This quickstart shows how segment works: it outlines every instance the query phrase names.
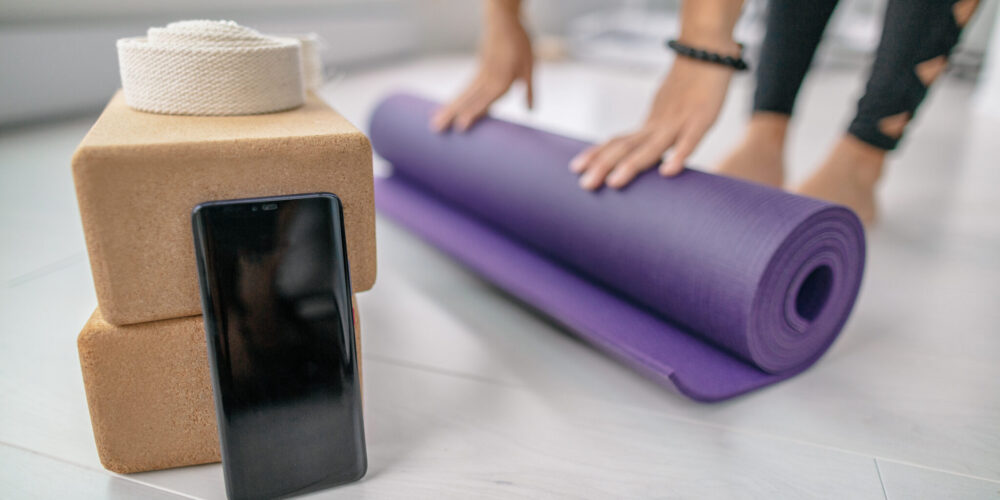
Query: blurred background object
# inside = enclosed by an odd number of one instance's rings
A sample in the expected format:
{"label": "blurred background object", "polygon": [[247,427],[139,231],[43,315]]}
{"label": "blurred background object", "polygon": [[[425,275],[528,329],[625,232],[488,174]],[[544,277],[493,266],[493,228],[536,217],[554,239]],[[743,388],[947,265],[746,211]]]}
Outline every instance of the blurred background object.
{"label": "blurred background object", "polygon": [[[1000,168],[1000,18],[997,1],[984,0],[943,76],[920,111],[881,188],[882,222],[867,235],[870,249],[861,299],[840,340],[811,373],[731,404],[703,407],[670,394],[588,346],[384,218],[378,221],[378,286],[358,299],[357,312],[366,324],[363,350],[370,465],[369,479],[335,492],[352,498],[463,498],[487,496],[642,497],[658,494],[698,498],[995,498],[1000,486],[1000,310],[995,306],[1000,295]],[[362,130],[373,108],[387,93],[404,89],[441,101],[458,93],[475,73],[483,0],[0,0],[0,318],[0,498],[225,498],[219,464],[128,475],[108,474],[100,464],[82,379],[76,335],[97,304],[70,164],[72,154],[119,83],[115,40],[184,18],[230,19],[271,34],[315,32],[325,41],[326,82],[318,95]],[[518,85],[490,109],[496,117],[596,142],[635,128],[674,56],[661,44],[675,32],[679,0],[524,0],[537,58],[534,110],[524,109],[524,86]],[[787,177],[793,186],[813,172],[853,115],[879,35],[886,0],[842,0],[799,99],[786,153]],[[719,119],[692,157],[691,167],[713,169],[742,138],[755,86],[752,72],[735,75]],[[748,0],[736,36],[746,44],[751,62],[763,35],[765,0]],[[376,174],[392,168],[376,156]]]}
{"label": "blurred background object", "polygon": [[[316,32],[325,42],[323,58],[329,68],[352,69],[387,63],[429,53],[473,51],[477,43],[482,2],[466,0],[222,0],[213,1],[93,0],[82,2],[64,0],[1,1],[0,10],[0,126],[97,111],[119,85],[114,39],[140,35],[150,26],[191,18],[230,19],[267,33]],[[536,49],[542,59],[569,58],[619,65],[665,66],[672,56],[663,47],[663,40],[676,35],[679,0],[549,0],[527,2],[528,19],[536,35]],[[878,40],[885,0],[842,0],[818,57],[818,64],[859,66],[867,61]],[[990,31],[997,22],[997,2],[984,2],[953,60],[952,74],[975,80],[988,48]],[[747,0],[736,37],[745,43],[751,60],[762,37],[766,0]],[[980,89],[980,101],[1000,117],[1000,78],[989,77],[990,87]]]}

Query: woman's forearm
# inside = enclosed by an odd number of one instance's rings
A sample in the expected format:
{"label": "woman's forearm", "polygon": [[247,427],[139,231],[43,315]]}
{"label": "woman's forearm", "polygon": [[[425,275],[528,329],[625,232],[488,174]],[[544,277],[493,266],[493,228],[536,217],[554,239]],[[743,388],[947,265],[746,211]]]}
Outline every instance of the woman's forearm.
{"label": "woman's forearm", "polygon": [[687,0],[683,2],[681,13],[681,29],[680,42],[702,49],[714,51],[729,55],[738,55],[740,51],[739,45],[734,42],[732,34],[741,13],[743,0]]}

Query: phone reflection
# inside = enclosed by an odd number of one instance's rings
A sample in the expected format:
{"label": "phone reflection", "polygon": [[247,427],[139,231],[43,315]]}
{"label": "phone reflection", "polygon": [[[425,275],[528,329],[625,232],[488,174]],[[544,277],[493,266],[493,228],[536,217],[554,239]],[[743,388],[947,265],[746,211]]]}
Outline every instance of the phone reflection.
{"label": "phone reflection", "polygon": [[207,216],[206,266],[209,270],[215,335],[208,334],[214,346],[220,402],[223,408],[220,423],[227,473],[234,488],[263,497],[289,493],[287,488],[334,481],[338,475],[354,480],[364,446],[360,420],[360,399],[357,385],[349,288],[340,226],[328,199],[306,199],[279,202],[272,210],[240,208],[210,211]]}

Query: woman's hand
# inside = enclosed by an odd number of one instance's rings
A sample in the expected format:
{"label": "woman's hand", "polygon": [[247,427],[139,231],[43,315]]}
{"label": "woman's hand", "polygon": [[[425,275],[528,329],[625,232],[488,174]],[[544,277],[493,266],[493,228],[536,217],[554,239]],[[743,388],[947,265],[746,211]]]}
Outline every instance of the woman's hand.
{"label": "woman's hand", "polygon": [[488,112],[489,106],[507,92],[515,81],[522,80],[526,86],[526,102],[529,109],[533,107],[533,91],[532,84],[533,56],[530,38],[520,21],[519,0],[492,0],[486,3],[487,15],[487,27],[482,46],[478,73],[466,90],[436,113],[431,120],[431,127],[436,131],[441,132],[453,127],[462,133]]}
{"label": "woman's hand", "polygon": [[[570,163],[570,169],[580,175],[580,186],[591,191],[606,183],[615,189],[624,187],[640,173],[653,167],[662,157],[667,150],[673,148],[672,154],[659,168],[660,174],[666,176],[676,175],[682,170],[685,162],[717,118],[724,101],[733,70],[725,66],[677,56],[668,75],[659,89],[645,124],[636,132],[615,138],[603,144],[589,148],[578,155]],[[682,2],[680,41],[686,45],[731,56],[739,56],[742,48],[732,40],[733,29],[739,17],[743,0],[694,0]]]}
{"label": "woman's hand", "polygon": [[589,148],[578,155],[570,162],[570,170],[581,175],[580,184],[584,189],[595,190],[605,183],[616,189],[624,187],[640,173],[654,166],[668,149],[673,149],[669,158],[660,165],[659,171],[662,176],[674,176],[682,170],[686,159],[691,154],[715,121],[722,107],[733,70],[724,66],[678,56],[656,95],[651,110],[644,124],[638,131],[614,138],[602,144]]}

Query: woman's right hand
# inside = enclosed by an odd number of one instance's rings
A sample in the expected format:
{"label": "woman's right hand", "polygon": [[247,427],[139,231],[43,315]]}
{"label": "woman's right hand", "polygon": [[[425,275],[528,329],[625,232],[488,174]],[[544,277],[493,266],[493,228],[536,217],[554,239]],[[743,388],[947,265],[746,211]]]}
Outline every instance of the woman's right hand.
{"label": "woman's right hand", "polygon": [[[656,95],[645,123],[636,130],[591,147],[578,154],[570,163],[569,169],[579,175],[581,188],[595,190],[606,184],[615,189],[623,188],[641,173],[659,164],[659,173],[667,178],[681,172],[687,159],[714,123],[722,108],[733,70],[718,64],[681,57],[677,57]],[[739,46],[730,41],[730,53],[739,54]],[[663,163],[659,162],[668,149],[672,153]]]}
{"label": "woman's right hand", "polygon": [[435,131],[442,132],[452,128],[460,132],[467,130],[479,119],[486,114],[491,104],[505,94],[516,81],[522,80],[526,87],[526,103],[529,110],[533,105],[532,73],[533,69],[533,56],[530,38],[520,21],[520,0],[490,0],[486,3],[487,15],[486,30],[481,48],[479,69],[473,80],[460,95],[435,113],[431,120],[431,126]]}

